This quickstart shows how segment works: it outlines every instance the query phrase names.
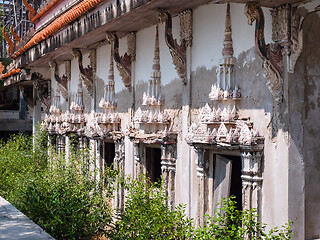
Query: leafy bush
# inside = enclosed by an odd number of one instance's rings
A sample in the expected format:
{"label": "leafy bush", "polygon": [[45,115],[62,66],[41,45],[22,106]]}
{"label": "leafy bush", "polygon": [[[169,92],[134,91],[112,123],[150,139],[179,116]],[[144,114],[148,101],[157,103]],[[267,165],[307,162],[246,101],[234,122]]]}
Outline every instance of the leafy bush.
{"label": "leafy bush", "polygon": [[96,179],[94,170],[84,166],[91,163],[87,157],[87,151],[82,152],[78,150],[77,154],[72,154],[66,162],[64,156],[56,156],[48,167],[47,171],[40,174],[26,183],[26,186],[21,193],[19,208],[50,234],[57,239],[86,239],[104,233],[106,229],[106,224],[111,223],[112,213],[109,199],[112,197],[112,186],[114,174],[110,171],[107,175],[107,183],[103,188],[101,182]]}
{"label": "leafy bush", "polygon": [[16,193],[19,191],[19,187],[28,179],[32,178],[36,172],[41,171],[46,168],[47,158],[46,134],[40,134],[35,137],[39,143],[33,149],[33,144],[32,137],[25,135],[20,134],[16,135],[12,135],[7,142],[0,141],[0,195],[4,197],[10,201],[10,202],[14,202],[19,199],[19,195]]}
{"label": "leafy bush", "polygon": [[256,209],[248,210],[238,210],[236,207],[236,203],[234,200],[235,197],[232,196],[228,199],[222,199],[221,203],[218,204],[219,207],[215,210],[213,218],[208,216],[207,217],[205,226],[199,228],[195,231],[193,239],[202,240],[209,239],[232,240],[252,239],[253,240],[280,240],[291,239],[292,232],[289,224],[286,224],[280,229],[276,227],[268,232],[266,232],[266,224],[263,224],[257,221],[258,216]]}
{"label": "leafy bush", "polygon": [[105,178],[103,189],[100,181],[96,180],[96,172],[89,166],[93,166],[93,162],[91,162],[88,149],[71,153],[66,162],[64,154],[56,155],[52,149],[53,156],[48,160],[48,154],[47,137],[46,133],[39,131],[39,135],[35,136],[35,143],[33,146],[33,138],[21,135],[12,136],[6,143],[0,142],[0,194],[8,200],[51,235],[57,239],[87,239],[104,233],[106,229],[106,225],[111,222],[112,214],[110,199],[112,195],[115,172],[107,169],[106,173],[101,177]]}
{"label": "leafy bush", "polygon": [[146,184],[148,181],[146,177],[142,177],[137,180],[129,179],[126,185],[128,193],[125,204],[124,210],[118,212],[117,218],[112,229],[108,233],[109,239],[164,239],[187,239],[191,237],[192,231],[192,221],[185,216],[184,211],[184,206],[180,205],[171,212],[165,203],[167,199],[162,185],[150,183]]}

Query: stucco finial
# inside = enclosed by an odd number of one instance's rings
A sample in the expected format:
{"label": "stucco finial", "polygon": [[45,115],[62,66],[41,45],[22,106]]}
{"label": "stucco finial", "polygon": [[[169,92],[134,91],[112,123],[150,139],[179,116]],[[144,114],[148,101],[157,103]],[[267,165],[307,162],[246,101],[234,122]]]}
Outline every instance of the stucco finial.
{"label": "stucco finial", "polygon": [[224,37],[222,54],[224,58],[229,58],[233,57],[233,50],[232,33],[231,22],[230,9],[230,5],[231,4],[227,3],[226,17],[225,24],[225,30]]}

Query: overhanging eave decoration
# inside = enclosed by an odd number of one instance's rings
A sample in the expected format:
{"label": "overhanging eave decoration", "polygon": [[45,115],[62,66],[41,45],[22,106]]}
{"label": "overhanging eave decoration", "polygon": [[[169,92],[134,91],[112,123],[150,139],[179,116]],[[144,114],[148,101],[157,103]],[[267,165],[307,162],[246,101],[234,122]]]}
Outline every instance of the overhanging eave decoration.
{"label": "overhanging eave decoration", "polygon": [[54,70],[54,77],[57,83],[58,88],[59,92],[61,92],[62,95],[65,100],[68,101],[68,82],[70,78],[70,72],[68,71],[70,68],[70,61],[66,62],[66,74],[65,74],[61,77],[59,76],[58,69],[56,62],[52,61],[49,62],[50,67]]}
{"label": "overhanging eave decoration", "polygon": [[173,38],[172,29],[172,20],[171,16],[169,12],[164,10],[160,10],[159,14],[159,18],[161,22],[165,22],[165,40],[171,54],[173,63],[178,74],[183,84],[187,84],[187,73],[186,54],[186,43],[185,39],[182,39],[181,44],[178,44],[176,39]]}
{"label": "overhanging eave decoration", "polygon": [[89,66],[89,64],[86,68],[84,67],[83,66],[83,62],[81,50],[77,48],[76,48],[72,50],[72,52],[73,56],[78,59],[79,70],[80,72],[80,76],[84,83],[90,95],[92,96],[93,92],[93,88],[92,90],[94,79],[94,71],[93,66]]}

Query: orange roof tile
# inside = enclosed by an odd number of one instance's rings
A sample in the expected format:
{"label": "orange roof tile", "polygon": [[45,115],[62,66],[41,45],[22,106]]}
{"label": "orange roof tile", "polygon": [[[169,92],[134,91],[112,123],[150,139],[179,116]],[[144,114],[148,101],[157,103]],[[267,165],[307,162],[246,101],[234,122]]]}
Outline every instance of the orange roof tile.
{"label": "orange roof tile", "polygon": [[40,12],[35,15],[37,16],[35,16],[30,20],[33,22],[37,21],[39,19],[49,11],[50,11],[50,9],[54,7],[54,6],[62,1],[63,0],[52,0],[49,4],[44,7]]}
{"label": "orange roof tile", "polygon": [[83,1],[72,8],[67,12],[62,15],[56,19],[44,29],[39,32],[32,37],[23,47],[16,52],[13,56],[15,58],[24,52],[47,38],[62,28],[68,25],[68,24],[84,14],[91,9],[99,4],[105,0],[85,0]]}
{"label": "orange roof tile", "polygon": [[14,68],[8,72],[7,73],[2,75],[1,78],[4,79],[10,77],[12,75],[18,74],[21,70],[20,68]]}

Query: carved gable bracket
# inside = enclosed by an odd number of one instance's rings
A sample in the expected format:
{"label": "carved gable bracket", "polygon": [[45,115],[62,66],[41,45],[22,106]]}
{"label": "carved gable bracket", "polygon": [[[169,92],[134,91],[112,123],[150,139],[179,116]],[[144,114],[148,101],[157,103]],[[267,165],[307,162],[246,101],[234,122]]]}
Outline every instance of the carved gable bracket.
{"label": "carved gable bracket", "polygon": [[119,49],[119,40],[118,36],[114,33],[108,33],[109,39],[114,42],[114,59],[117,68],[121,77],[122,81],[127,89],[131,92],[131,64],[133,60],[134,62],[135,56],[135,33],[130,33],[128,36],[128,54],[127,52],[122,56],[120,56]]}
{"label": "carved gable bracket", "polygon": [[[272,94],[273,98],[277,103],[281,103],[283,99],[283,66],[282,47],[279,43],[271,44],[266,44],[264,34],[264,14],[261,6],[254,2],[248,2],[245,7],[245,13],[248,19],[248,24],[251,25],[256,21],[255,32],[255,41],[258,52],[264,62],[263,67],[265,71],[265,77],[267,81],[267,85]],[[283,33],[280,30],[276,30],[283,35],[285,39],[288,37],[287,34]],[[277,38],[274,33],[273,39]],[[283,26],[287,26],[284,23]]]}
{"label": "carved gable bracket", "polygon": [[[164,10],[160,10],[159,14],[159,18],[161,22],[165,22],[165,40],[171,54],[173,63],[178,74],[182,82],[186,85],[187,81],[187,75],[186,52],[186,47],[187,41],[189,45],[191,44],[192,34],[190,37],[190,31],[184,31],[181,33],[182,39],[180,44],[178,44],[176,39],[173,38],[172,29],[172,18],[169,12]],[[186,17],[191,15],[191,13],[187,13],[182,15],[181,19],[183,20],[192,19],[191,17]],[[181,25],[186,26],[191,26],[192,24],[187,23],[188,21]]]}
{"label": "carved gable bracket", "polygon": [[95,60],[96,55],[95,50],[96,49],[90,49],[90,65],[92,66],[83,67],[83,62],[81,50],[77,48],[76,48],[72,50],[72,52],[73,56],[78,59],[79,70],[80,72],[80,76],[84,83],[91,97],[93,96],[93,91],[94,73],[96,65]]}
{"label": "carved gable bracket", "polygon": [[66,69],[66,74],[64,74],[61,78],[59,75],[58,70],[57,63],[53,61],[51,61],[49,62],[50,68],[52,68],[54,72],[54,77],[57,83],[58,90],[62,95],[65,100],[68,101],[68,81],[70,81],[71,73],[71,63],[70,61],[66,61],[65,63]]}

